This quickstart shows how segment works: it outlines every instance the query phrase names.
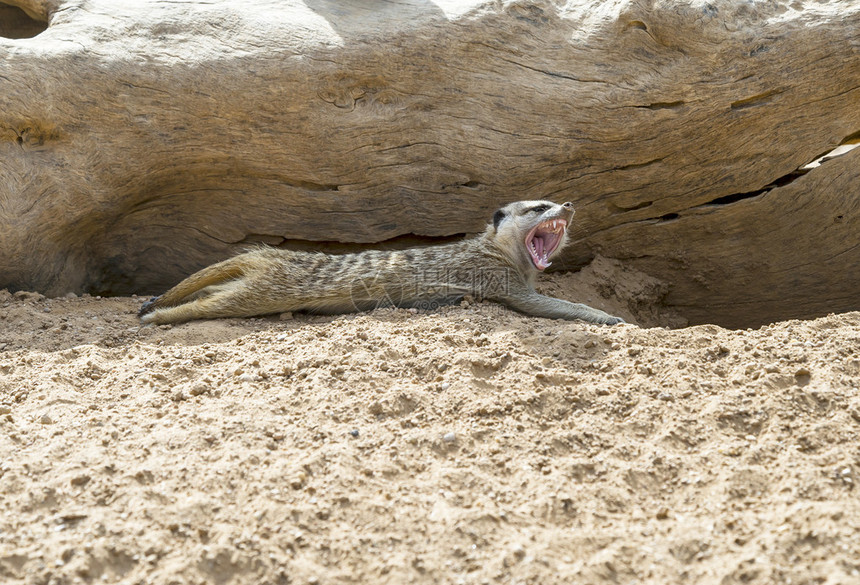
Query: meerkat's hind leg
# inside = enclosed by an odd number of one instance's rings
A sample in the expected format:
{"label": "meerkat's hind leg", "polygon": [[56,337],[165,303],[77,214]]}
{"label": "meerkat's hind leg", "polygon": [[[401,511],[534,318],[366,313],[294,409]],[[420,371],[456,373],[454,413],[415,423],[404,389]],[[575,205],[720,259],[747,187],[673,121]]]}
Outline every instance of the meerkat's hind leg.
{"label": "meerkat's hind leg", "polygon": [[[141,306],[137,315],[141,317],[157,309],[165,304],[162,300],[163,295],[160,295],[152,297]],[[185,303],[202,298],[211,294],[219,287],[216,285],[212,285],[204,288],[193,293],[181,300],[182,303]]]}
{"label": "meerkat's hind leg", "polygon": [[245,287],[241,282],[234,281],[220,285],[207,287],[206,291],[198,291],[192,294],[192,298],[176,306],[156,307],[140,317],[144,323],[161,324],[178,323],[198,319],[210,319],[226,317],[239,317],[250,316],[241,311],[242,303],[236,300],[241,297]]}
{"label": "meerkat's hind leg", "polygon": [[207,294],[208,289],[244,276],[251,264],[241,255],[205,268],[191,275],[163,294],[152,298],[141,306],[138,314],[141,318],[157,309],[178,306],[184,302],[198,298],[202,295]]}

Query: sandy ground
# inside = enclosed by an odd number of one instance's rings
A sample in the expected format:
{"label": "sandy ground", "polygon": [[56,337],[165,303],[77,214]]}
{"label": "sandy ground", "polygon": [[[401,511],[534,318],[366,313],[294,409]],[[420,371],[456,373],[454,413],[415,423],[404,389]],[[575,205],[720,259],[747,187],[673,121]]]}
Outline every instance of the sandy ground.
{"label": "sandy ground", "polygon": [[[144,299],[62,298],[1,291],[0,296],[0,584],[132,583],[136,584],[557,583],[860,584],[860,312],[779,323],[756,330],[732,331],[710,325],[682,328],[605,327],[524,317],[490,304],[469,303],[427,314],[392,309],[337,317],[290,316],[141,328],[134,314]],[[666,288],[600,261],[581,274],[548,277],[546,292],[589,302],[645,325],[684,325],[678,317],[653,308]]]}

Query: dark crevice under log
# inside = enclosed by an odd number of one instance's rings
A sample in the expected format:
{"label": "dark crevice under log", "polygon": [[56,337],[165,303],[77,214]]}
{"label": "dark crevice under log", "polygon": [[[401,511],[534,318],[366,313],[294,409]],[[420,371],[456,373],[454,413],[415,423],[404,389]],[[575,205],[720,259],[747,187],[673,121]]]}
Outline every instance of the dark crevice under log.
{"label": "dark crevice under log", "polygon": [[26,39],[35,37],[44,32],[48,26],[47,22],[32,17],[19,7],[0,2],[0,37],[11,39]]}

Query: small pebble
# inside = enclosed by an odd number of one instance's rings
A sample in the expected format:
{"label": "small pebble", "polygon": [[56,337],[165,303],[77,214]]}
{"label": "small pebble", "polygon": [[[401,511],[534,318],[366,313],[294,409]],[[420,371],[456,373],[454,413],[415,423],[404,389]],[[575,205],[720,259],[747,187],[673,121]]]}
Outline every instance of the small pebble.
{"label": "small pebble", "polygon": [[198,396],[204,394],[209,393],[211,390],[210,386],[204,382],[199,382],[190,387],[189,391],[192,396]]}
{"label": "small pebble", "polygon": [[39,419],[39,423],[42,424],[46,425],[51,424],[54,422],[52,418],[49,414],[45,413]]}
{"label": "small pebble", "polygon": [[521,560],[525,557],[526,553],[525,548],[520,544],[516,544],[511,552],[516,560]]}
{"label": "small pebble", "polygon": [[304,471],[299,471],[290,481],[290,486],[294,489],[300,489],[305,483],[308,477]]}
{"label": "small pebble", "polygon": [[446,382],[445,382],[440,385],[440,389],[443,391],[445,391],[449,389],[450,387],[450,383]]}
{"label": "small pebble", "polygon": [[86,485],[91,480],[91,476],[86,474],[85,474],[74,477],[69,481],[74,486],[78,486],[78,487]]}
{"label": "small pebble", "polygon": [[359,435],[359,431],[358,429],[354,429],[349,432],[349,433],[352,437],[357,438]]}
{"label": "small pebble", "polygon": [[293,313],[291,312],[285,312],[280,314],[279,319],[283,321],[288,320],[293,320],[294,318]]}
{"label": "small pebble", "polygon": [[451,443],[455,442],[456,438],[456,436],[454,432],[447,432],[443,437],[443,441],[448,442],[446,443]]}
{"label": "small pebble", "polygon": [[0,405],[0,415],[10,414],[12,411],[11,407],[7,405]]}

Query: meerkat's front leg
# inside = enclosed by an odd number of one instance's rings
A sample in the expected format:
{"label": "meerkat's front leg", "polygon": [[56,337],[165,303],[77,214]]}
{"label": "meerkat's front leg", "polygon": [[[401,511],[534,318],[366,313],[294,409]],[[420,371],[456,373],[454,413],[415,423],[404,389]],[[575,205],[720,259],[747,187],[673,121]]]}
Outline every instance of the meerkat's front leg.
{"label": "meerkat's front leg", "polygon": [[547,318],[573,320],[578,319],[593,323],[612,325],[625,322],[624,320],[583,304],[575,303],[543,295],[533,291],[530,291],[519,295],[512,295],[504,300],[505,304],[516,310],[532,316]]}

